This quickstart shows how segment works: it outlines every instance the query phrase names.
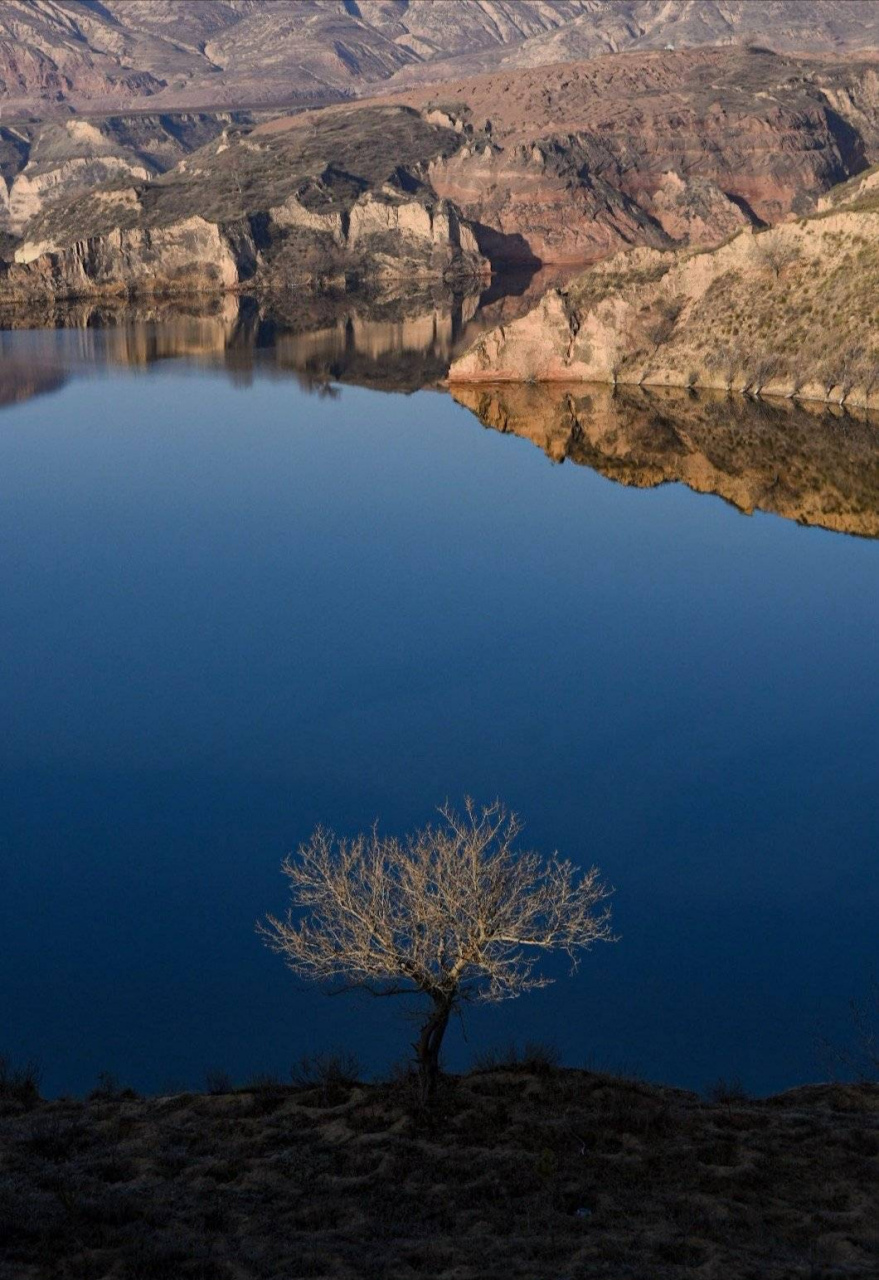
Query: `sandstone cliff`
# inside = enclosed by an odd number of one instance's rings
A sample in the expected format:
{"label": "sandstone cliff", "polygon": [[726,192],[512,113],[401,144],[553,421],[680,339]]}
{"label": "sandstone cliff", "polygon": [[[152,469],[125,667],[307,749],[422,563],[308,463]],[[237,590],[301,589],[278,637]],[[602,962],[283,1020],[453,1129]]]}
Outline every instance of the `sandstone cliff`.
{"label": "sandstone cliff", "polygon": [[849,206],[759,232],[744,231],[713,252],[636,250],[596,265],[563,290],[551,290],[528,316],[486,333],[449,370],[452,382],[543,381],[581,381],[626,384],[693,386],[868,405],[879,396],[879,361],[874,302],[879,281],[879,203],[861,199]]}
{"label": "sandstone cliff", "polygon": [[504,71],[406,94],[404,101],[462,130],[464,143],[456,153],[430,162],[430,181],[437,192],[455,201],[466,216],[483,227],[488,251],[548,262],[585,262],[630,245],[716,244],[739,228],[775,223],[792,213],[807,214],[823,194],[879,160],[879,75],[873,62],[830,62],[777,56],[764,50],[711,50],[630,54],[513,73]]}
{"label": "sandstone cliff", "polygon": [[[637,54],[450,83],[440,96],[432,91],[262,120],[209,116],[188,118],[146,117],[138,129],[125,119],[64,122],[45,129],[22,160],[24,130],[0,133],[0,174],[7,173],[6,225],[22,236],[17,268],[0,280],[0,299],[94,286],[143,289],[153,269],[157,288],[204,287],[230,275],[220,247],[185,271],[176,250],[165,267],[160,252],[170,229],[200,218],[213,226],[235,260],[236,279],[320,284],[391,273],[468,274],[492,265],[583,264],[629,246],[714,245],[743,228],[757,228],[809,210],[836,185],[864,173],[879,155],[879,76],[873,64],[798,60],[752,50],[701,50],[679,53]],[[29,269],[42,252],[56,259]]]}
{"label": "sandstone cliff", "polygon": [[203,147],[225,129],[252,125],[262,118],[251,112],[144,114],[42,121],[12,120],[0,125],[0,231],[19,233],[54,200],[66,200],[111,181],[142,181],[168,171],[187,155]]}

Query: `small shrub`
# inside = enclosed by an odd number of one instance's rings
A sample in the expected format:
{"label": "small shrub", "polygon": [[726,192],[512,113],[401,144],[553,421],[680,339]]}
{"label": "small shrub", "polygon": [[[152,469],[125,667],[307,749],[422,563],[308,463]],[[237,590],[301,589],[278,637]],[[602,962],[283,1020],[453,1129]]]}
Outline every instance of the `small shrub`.
{"label": "small shrub", "polygon": [[728,1105],[746,1102],[750,1097],[739,1079],[728,1080],[721,1078],[708,1089],[707,1094],[710,1101],[717,1104]]}
{"label": "small shrub", "polygon": [[217,1069],[210,1069],[205,1074],[205,1087],[208,1094],[213,1095],[220,1095],[232,1092],[234,1087],[229,1073],[223,1070]]}
{"label": "small shrub", "polygon": [[10,1102],[18,1104],[26,1110],[32,1110],[40,1100],[39,1088],[42,1075],[37,1064],[31,1061],[15,1068],[6,1057],[0,1056],[0,1102]]}
{"label": "small shrub", "polygon": [[247,1082],[244,1088],[248,1092],[268,1092],[277,1091],[283,1088],[282,1079],[273,1073],[255,1073]]}
{"label": "small shrub", "polygon": [[361,1065],[354,1055],[343,1051],[332,1051],[304,1057],[291,1069],[291,1081],[299,1088],[349,1088],[359,1083],[363,1070]]}
{"label": "small shrub", "polygon": [[503,1049],[491,1048],[475,1056],[473,1062],[473,1070],[479,1072],[511,1070],[522,1070],[540,1074],[548,1074],[560,1065],[560,1055],[558,1049],[554,1046],[534,1041],[527,1041],[521,1051],[513,1041]]}
{"label": "small shrub", "polygon": [[116,1076],[108,1071],[101,1071],[98,1076],[98,1082],[88,1096],[90,1101],[116,1101],[124,1099],[132,1099],[137,1097],[137,1092],[129,1087],[123,1087]]}

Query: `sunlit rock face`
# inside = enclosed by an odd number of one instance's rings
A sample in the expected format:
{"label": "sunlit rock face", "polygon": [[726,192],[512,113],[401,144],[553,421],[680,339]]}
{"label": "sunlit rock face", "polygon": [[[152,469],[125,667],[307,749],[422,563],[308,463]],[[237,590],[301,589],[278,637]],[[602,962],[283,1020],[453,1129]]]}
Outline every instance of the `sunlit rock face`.
{"label": "sunlit rock face", "polygon": [[[183,117],[57,122],[0,129],[0,229],[18,235],[17,266],[28,268],[41,257],[55,257],[32,270],[0,273],[0,297],[82,296],[112,288],[132,294],[284,283],[328,288],[367,278],[476,276],[494,268],[594,262],[626,247],[713,246],[737,232],[808,212],[831,189],[879,160],[879,81],[875,64],[782,57],[767,51],[724,48],[628,54],[531,70],[504,71],[396,95],[291,114],[207,113]],[[218,228],[216,246],[202,245],[198,262],[184,263],[165,232],[197,218]],[[110,236],[137,233],[119,256]]]}
{"label": "sunlit rock face", "polygon": [[485,333],[451,365],[452,382],[553,381],[603,382],[616,385],[698,387],[874,408],[879,396],[879,361],[875,345],[875,298],[879,283],[879,205],[874,187],[855,183],[849,196],[823,212],[757,233],[747,230],[710,252],[631,250],[594,265],[560,289],[549,290],[529,314]]}
{"label": "sunlit rock face", "polygon": [[808,61],[755,49],[719,48],[635,53],[512,72],[502,68],[485,75],[407,93],[403,100],[424,111],[440,112],[464,134],[458,152],[431,160],[428,171],[435,190],[453,201],[480,228],[485,250],[524,261],[529,253],[544,263],[587,262],[628,246],[715,245],[743,227],[760,227],[809,210],[824,192],[879,158],[878,71],[869,58],[852,63]]}
{"label": "sunlit rock face", "polygon": [[696,395],[661,389],[650,393],[629,387],[615,392],[601,385],[552,385],[454,386],[451,393],[488,428],[531,440],[554,461],[587,466],[617,482],[642,488],[677,481],[700,493],[716,494],[748,514],[763,510],[805,524],[868,537],[879,537],[879,430],[866,415],[806,407],[789,402],[757,403],[740,396]]}

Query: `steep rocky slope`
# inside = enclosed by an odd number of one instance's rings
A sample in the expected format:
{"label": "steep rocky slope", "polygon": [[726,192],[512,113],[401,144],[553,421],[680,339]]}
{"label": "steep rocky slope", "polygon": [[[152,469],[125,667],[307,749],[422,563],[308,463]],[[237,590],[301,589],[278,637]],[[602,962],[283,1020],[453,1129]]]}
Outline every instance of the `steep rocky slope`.
{"label": "steep rocky slope", "polygon": [[370,0],[154,0],[6,0],[0,15],[0,95],[13,105],[43,111],[53,103],[118,109],[144,97],[160,99],[162,106],[223,106],[339,97],[380,82],[407,65],[431,65],[475,50],[496,49],[555,29],[595,10],[593,0]]}
{"label": "steep rocky slope", "polygon": [[551,290],[530,315],[487,333],[450,368],[452,381],[553,380],[706,387],[868,405],[879,395],[879,355],[875,303],[879,281],[879,194],[860,194],[856,184],[850,203],[761,232],[746,230],[712,252],[636,250],[595,265],[563,291]]}
{"label": "steep rocky slope", "polygon": [[[455,59],[455,75],[526,68],[632,50],[678,50],[702,46],[757,45],[788,53],[852,53],[860,56],[869,50],[879,50],[879,9],[869,0],[757,0],[609,0],[589,5],[585,11],[559,27],[539,33],[527,39],[489,50],[476,48]],[[388,82],[397,87],[434,80],[442,66],[415,65],[402,68]]]}
{"label": "steep rocky slope", "polygon": [[52,201],[89,190],[111,180],[142,181],[171,169],[185,156],[205,145],[225,128],[256,123],[259,117],[247,112],[154,114],[140,112],[126,116],[60,119],[39,122],[19,121],[0,127],[0,230],[17,234]]}
{"label": "steep rocky slope", "polygon": [[317,124],[302,117],[281,131],[224,132],[215,141],[153,182],[109,184],[70,202],[54,202],[28,224],[26,239],[0,278],[0,300],[85,296],[103,293],[163,293],[235,288],[247,282],[278,287],[299,283],[332,287],[350,281],[395,276],[412,278],[477,277],[489,271],[470,226],[451,203],[439,197],[422,176],[423,158],[449,154],[460,146],[458,134],[402,106],[379,106],[322,115]]}
{"label": "steep rocky slope", "polygon": [[[755,50],[699,50],[676,53],[625,54],[603,60],[452,82],[440,92],[428,90],[278,117],[247,130],[235,124],[152,182],[137,176],[137,148],[109,157],[126,176],[74,200],[56,199],[21,225],[16,265],[0,277],[0,298],[80,294],[93,290],[173,289],[236,286],[247,280],[317,282],[400,272],[439,275],[485,269],[485,264],[584,263],[629,246],[714,245],[743,227],[757,227],[809,209],[834,185],[864,171],[879,154],[879,75],[873,64],[801,61]],[[71,129],[94,129],[92,122],[57,125],[67,141]],[[89,175],[84,165],[70,171],[74,182]]]}
{"label": "steep rocky slope", "polygon": [[589,467],[617,483],[645,489],[671,482],[683,483],[696,492],[717,495],[749,515],[760,509],[804,524],[872,538],[879,537],[879,430],[868,414],[787,400],[766,402],[709,391],[690,394],[668,388],[606,387],[592,384],[515,384],[487,386],[453,385],[451,394],[488,428],[530,440],[553,460]]}
{"label": "steep rocky slope", "polygon": [[0,103],[41,113],[64,108],[119,110],[149,99],[160,108],[237,106],[326,99],[371,91],[384,83],[421,83],[501,68],[528,67],[634,49],[757,43],[783,51],[859,53],[879,46],[879,11],[872,0],[599,0],[25,0],[5,0],[0,10]]}
{"label": "steep rocky slope", "polygon": [[627,244],[715,243],[741,226],[776,222],[790,212],[806,212],[823,192],[879,159],[879,75],[873,63],[804,61],[755,50],[701,50],[678,53],[633,54],[516,73],[502,72],[405,95],[408,103],[474,129],[489,141],[473,140],[454,155],[431,164],[430,179],[438,193],[456,201],[466,216],[523,245],[541,261],[585,261]]}

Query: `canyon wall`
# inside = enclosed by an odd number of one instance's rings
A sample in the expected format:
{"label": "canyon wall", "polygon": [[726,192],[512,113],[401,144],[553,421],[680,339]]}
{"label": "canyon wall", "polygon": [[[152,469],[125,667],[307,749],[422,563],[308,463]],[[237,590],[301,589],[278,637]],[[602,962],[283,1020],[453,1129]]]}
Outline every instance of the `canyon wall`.
{"label": "canyon wall", "polygon": [[713,251],[632,250],[595,265],[564,290],[550,290],[530,314],[483,334],[470,350],[453,363],[449,375],[453,383],[516,381],[571,381],[701,387],[869,406],[879,394],[879,348],[876,344],[874,302],[879,281],[879,197],[875,196],[757,233],[748,229]]}

